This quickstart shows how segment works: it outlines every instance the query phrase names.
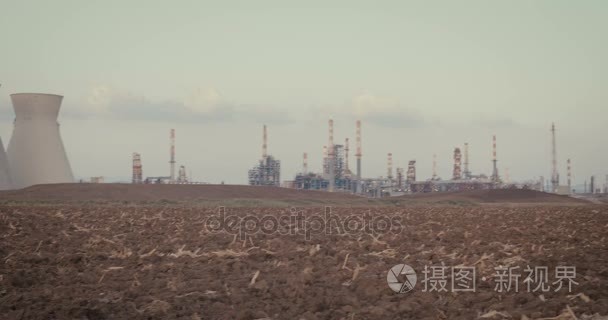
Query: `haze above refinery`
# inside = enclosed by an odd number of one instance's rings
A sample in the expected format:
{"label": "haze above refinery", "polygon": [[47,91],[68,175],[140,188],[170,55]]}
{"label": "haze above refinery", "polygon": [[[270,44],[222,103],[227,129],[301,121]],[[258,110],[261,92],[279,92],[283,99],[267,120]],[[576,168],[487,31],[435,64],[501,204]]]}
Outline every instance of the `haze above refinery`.
{"label": "haze above refinery", "polygon": [[608,29],[608,6],[605,2],[527,1],[500,4],[481,1],[435,4],[420,2],[363,5],[347,2],[330,7],[319,1],[295,9],[282,2],[226,4],[198,1],[182,6],[135,1],[120,4],[126,10],[118,10],[107,2],[93,3],[58,1],[32,3],[13,2],[0,5],[1,62],[0,67],[0,134],[6,147],[12,131],[14,115],[8,94],[19,92],[55,93],[65,96],[60,114],[61,132],[75,177],[105,176],[107,181],[131,181],[131,152],[140,152],[146,176],[168,174],[168,128],[176,128],[176,161],[186,166],[196,181],[247,184],[247,171],[260,155],[262,124],[268,124],[269,152],[281,160],[282,178],[287,181],[302,169],[302,152],[307,152],[310,171],[321,170],[323,145],[327,143],[327,118],[335,119],[335,142],[355,138],[355,119],[363,121],[363,170],[368,177],[386,176],[386,153],[393,153],[394,167],[406,167],[408,160],[415,159],[420,179],[431,177],[432,155],[437,154],[438,176],[451,177],[453,148],[469,142],[470,166],[476,172],[491,173],[491,136],[497,134],[499,169],[508,168],[513,181],[551,176],[550,123],[557,123],[558,166],[564,180],[567,158],[571,158],[574,184],[580,184],[594,173],[603,177],[608,155],[603,143],[607,134],[608,45],[601,32]]}

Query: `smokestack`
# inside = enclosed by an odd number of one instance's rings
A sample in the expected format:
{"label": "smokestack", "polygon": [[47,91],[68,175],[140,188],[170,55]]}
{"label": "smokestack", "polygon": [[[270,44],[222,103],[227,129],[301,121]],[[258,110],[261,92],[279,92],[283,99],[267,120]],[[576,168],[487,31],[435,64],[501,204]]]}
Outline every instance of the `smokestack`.
{"label": "smokestack", "polygon": [[390,180],[392,180],[393,176],[393,168],[392,153],[388,153],[387,156],[387,178]]}
{"label": "smokestack", "polygon": [[496,144],[496,135],[493,135],[493,149],[492,153],[493,157],[492,156],[493,168],[493,172],[491,178],[492,181],[496,183],[499,182],[499,178],[497,166]]}
{"label": "smokestack", "polygon": [[362,155],[361,130],[361,121],[357,119],[356,124],[356,154],[357,164],[356,162],[357,169],[356,167],[357,173],[357,179],[360,180],[361,178],[361,159]]}
{"label": "smokestack", "polygon": [[569,159],[567,159],[567,177],[568,193],[570,193],[572,189],[571,188],[571,160]]}
{"label": "smokestack", "polygon": [[432,180],[437,180],[437,176],[436,167],[437,163],[436,162],[436,154],[433,154],[433,164],[432,169],[433,171],[432,176]]}
{"label": "smokestack", "polygon": [[14,130],[7,149],[7,156],[11,179],[15,188],[21,188],[36,184],[75,182],[60,134],[60,129],[57,119],[63,97],[58,95],[33,93],[11,94],[12,103],[15,113]]}
{"label": "smokestack", "polygon": [[132,183],[137,184],[142,183],[143,179],[143,173],[142,168],[141,157],[139,153],[134,152],[132,156]]}
{"label": "smokestack", "polygon": [[552,175],[551,180],[553,192],[556,192],[559,185],[559,174],[557,168],[557,162],[556,145],[555,126],[553,122],[552,124],[551,130],[552,138]]}
{"label": "smokestack", "polygon": [[305,176],[308,172],[308,165],[307,154],[305,151],[303,154],[303,173]]}
{"label": "smokestack", "polygon": [[468,143],[465,142],[464,145],[464,179],[469,179],[470,177],[469,164],[469,160]]}
{"label": "smokestack", "polygon": [[396,169],[396,188],[399,189],[403,189],[404,182],[403,175],[404,170],[405,169],[398,167]]}
{"label": "smokestack", "polygon": [[595,180],[593,174],[590,178],[590,193],[593,194],[595,193]]}
{"label": "smokestack", "polygon": [[454,162],[453,175],[452,179],[455,180],[460,180],[462,176],[461,175],[461,153],[460,148],[456,147],[454,151]]}
{"label": "smokestack", "polygon": [[328,176],[329,174],[329,167],[328,163],[329,163],[328,155],[328,151],[327,146],[323,146],[323,157],[322,162],[323,170],[323,174]]}
{"label": "smokestack", "polygon": [[345,141],[345,167],[344,171],[349,174],[350,174],[349,165],[349,138],[346,138]]}
{"label": "smokestack", "polygon": [[266,125],[263,125],[263,138],[262,155],[262,159],[266,159],[267,155],[267,129]]}
{"label": "smokestack", "polygon": [[333,137],[334,133],[333,128],[333,120],[329,118],[329,136],[328,147],[329,169],[329,184],[328,191],[333,193],[334,189],[335,182],[334,163],[334,146]]}
{"label": "smokestack", "polygon": [[170,182],[173,183],[175,182],[175,135],[175,131],[174,129],[170,129],[170,178]]}

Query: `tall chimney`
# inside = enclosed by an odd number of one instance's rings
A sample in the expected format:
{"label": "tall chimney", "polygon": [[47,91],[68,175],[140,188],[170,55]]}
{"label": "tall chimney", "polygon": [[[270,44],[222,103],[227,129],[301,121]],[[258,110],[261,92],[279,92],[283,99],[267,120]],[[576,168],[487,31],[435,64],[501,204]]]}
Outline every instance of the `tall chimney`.
{"label": "tall chimney", "polygon": [[491,179],[494,183],[498,183],[499,182],[499,178],[497,164],[496,145],[496,135],[493,135],[492,155],[493,169]]}
{"label": "tall chimney", "polygon": [[345,141],[345,149],[344,147],[345,153],[345,167],[344,171],[349,174],[350,174],[349,165],[349,138],[346,138]]}
{"label": "tall chimney", "polygon": [[437,180],[437,170],[436,154],[433,154],[433,164],[432,169],[433,171],[432,176],[432,180]]}
{"label": "tall chimney", "polygon": [[356,124],[356,157],[357,161],[356,163],[357,169],[356,167],[357,173],[357,179],[360,180],[361,178],[361,159],[362,155],[361,128],[361,121],[357,119]]}
{"label": "tall chimney", "polygon": [[303,173],[305,176],[308,172],[308,163],[307,154],[305,151],[303,154]]}
{"label": "tall chimney", "polygon": [[552,125],[551,129],[552,139],[552,173],[551,182],[553,191],[551,192],[556,192],[559,185],[559,174],[557,168],[557,162],[556,143],[555,126],[553,122]]}
{"label": "tall chimney", "polygon": [[329,165],[328,150],[327,146],[323,146],[323,157],[322,161],[323,171],[324,177],[326,174],[328,178],[329,172]]}
{"label": "tall chimney", "polygon": [[568,193],[571,193],[572,189],[571,188],[571,160],[569,159],[567,159],[567,177]]}
{"label": "tall chimney", "polygon": [[329,136],[328,147],[329,169],[329,184],[328,191],[333,193],[335,184],[335,180],[334,155],[335,157],[334,146],[333,137],[334,133],[333,124],[333,120],[329,118]]}
{"label": "tall chimney", "polygon": [[392,180],[393,176],[393,168],[392,153],[388,153],[387,156],[387,178],[390,180]]}
{"label": "tall chimney", "polygon": [[262,154],[262,158],[263,160],[267,158],[267,129],[266,125],[263,125],[263,137]]}
{"label": "tall chimney", "polygon": [[175,182],[175,135],[175,131],[174,129],[170,129],[170,182],[173,183]]}
{"label": "tall chimney", "polygon": [[467,142],[465,142],[464,145],[464,170],[463,175],[464,173],[464,179],[470,179],[471,174],[469,170],[469,156],[468,147],[469,147]]}

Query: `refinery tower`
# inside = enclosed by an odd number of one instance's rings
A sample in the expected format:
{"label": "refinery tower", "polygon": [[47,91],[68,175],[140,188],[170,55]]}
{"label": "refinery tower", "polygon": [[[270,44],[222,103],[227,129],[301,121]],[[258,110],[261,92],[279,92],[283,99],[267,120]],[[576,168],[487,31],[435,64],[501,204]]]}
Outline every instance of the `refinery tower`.
{"label": "refinery tower", "polygon": [[36,184],[74,182],[73,176],[60,134],[59,125],[57,118],[63,97],[58,95],[33,93],[20,93],[11,95],[12,104],[16,115],[13,132],[7,148],[7,155],[11,178],[14,188],[21,188]]}

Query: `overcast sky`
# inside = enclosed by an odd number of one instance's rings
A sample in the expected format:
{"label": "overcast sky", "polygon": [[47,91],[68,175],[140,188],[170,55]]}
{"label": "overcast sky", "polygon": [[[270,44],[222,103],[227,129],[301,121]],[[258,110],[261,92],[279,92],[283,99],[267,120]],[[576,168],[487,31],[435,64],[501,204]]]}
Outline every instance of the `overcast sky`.
{"label": "overcast sky", "polygon": [[588,1],[262,1],[16,1],[0,0],[0,134],[5,147],[9,143],[14,115],[8,94],[20,92],[54,93],[65,96],[60,118],[63,140],[76,177],[105,176],[109,180],[130,181],[132,151],[142,154],[144,176],[169,175],[169,129],[176,128],[177,163],[185,165],[197,181],[246,183],[248,169],[261,157],[262,124],[269,125],[269,152],[282,161],[282,180],[289,180],[301,168],[303,152],[308,152],[310,170],[320,170],[323,145],[327,144],[327,119],[334,118],[336,143],[349,136],[354,145],[356,118],[363,121],[363,174],[368,177],[386,175],[386,153],[392,152],[396,167],[407,167],[407,160],[416,159],[419,180],[430,178],[433,153],[437,153],[439,176],[450,178],[453,148],[469,141],[472,172],[491,174],[491,136],[497,134],[499,172],[503,174],[507,167],[512,181],[550,176],[550,124],[557,123],[558,162],[562,179],[565,184],[567,158],[571,158],[576,184],[595,174],[603,184],[608,162],[608,1]]}

